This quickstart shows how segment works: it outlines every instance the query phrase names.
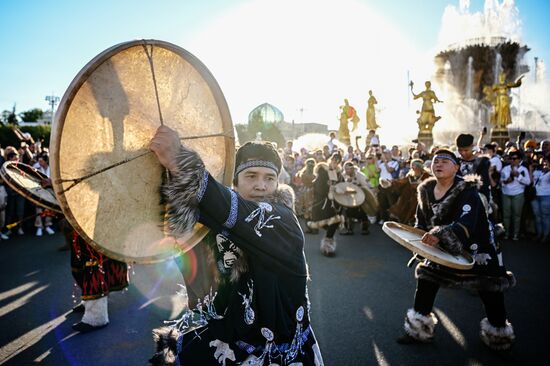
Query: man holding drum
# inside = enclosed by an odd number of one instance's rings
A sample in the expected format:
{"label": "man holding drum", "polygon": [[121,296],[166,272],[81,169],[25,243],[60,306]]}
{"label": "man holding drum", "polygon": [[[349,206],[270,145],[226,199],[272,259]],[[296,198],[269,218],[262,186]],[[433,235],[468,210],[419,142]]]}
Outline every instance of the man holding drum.
{"label": "man holding drum", "polygon": [[150,148],[170,173],[170,179],[162,189],[167,201],[169,229],[176,237],[191,229],[197,221],[207,225],[215,235],[223,237],[221,246],[213,245],[212,252],[215,259],[229,257],[218,249],[231,250],[231,261],[220,261],[218,291],[199,302],[194,313],[188,312],[176,326],[156,329],[154,333],[158,351],[150,361],[156,365],[173,364],[177,358],[181,365],[291,364],[322,365],[323,361],[309,321],[309,309],[306,285],[308,274],[304,251],[304,237],[293,210],[293,196],[291,191],[279,185],[277,179],[282,164],[276,150],[271,144],[258,142],[246,143],[237,151],[233,190],[220,184],[208,173],[200,156],[180,143],[177,133],[166,127],[160,127],[150,144]]}
{"label": "man holding drum", "polygon": [[487,216],[478,192],[479,180],[468,176],[461,178],[456,176],[461,165],[453,152],[441,148],[434,155],[432,166],[434,177],[423,182],[418,188],[418,202],[416,227],[428,231],[422,238],[423,243],[432,246],[437,246],[453,255],[457,255],[464,251],[470,254],[476,260],[471,270],[457,270],[429,261],[419,263],[416,269],[417,286],[413,308],[407,311],[404,326],[405,334],[397,339],[398,343],[405,344],[432,341],[437,320],[432,310],[436,295],[440,287],[463,288],[478,292],[484,305],[487,317],[482,320],[480,335],[483,342],[494,350],[506,350],[510,348],[515,338],[512,326],[507,319],[504,303],[503,291],[516,283],[512,273],[505,270],[500,250],[493,231],[493,227]]}
{"label": "man holding drum", "polygon": [[[343,208],[343,215],[345,218],[345,230],[341,235],[353,235],[354,231],[353,229],[354,223],[354,219],[358,219],[361,224],[361,235],[369,235],[369,221],[367,215],[363,210],[361,206],[357,207],[347,207]],[[364,191],[369,190],[368,182],[366,177],[351,160],[344,163],[344,172],[343,177],[345,182],[351,183],[364,190]]]}

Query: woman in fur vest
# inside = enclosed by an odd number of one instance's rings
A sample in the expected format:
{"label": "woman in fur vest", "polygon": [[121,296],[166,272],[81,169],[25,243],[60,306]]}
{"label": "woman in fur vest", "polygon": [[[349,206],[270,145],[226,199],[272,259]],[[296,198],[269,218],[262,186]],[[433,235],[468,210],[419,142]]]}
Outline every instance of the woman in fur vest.
{"label": "woman in fur vest", "polygon": [[440,287],[463,288],[478,292],[486,312],[486,317],[480,323],[480,335],[483,342],[494,350],[506,350],[510,348],[515,338],[512,326],[508,320],[505,309],[503,291],[516,283],[512,273],[506,271],[494,232],[478,192],[479,180],[477,176],[456,177],[457,172],[460,166],[457,158],[450,150],[440,149],[435,154],[432,165],[433,177],[418,186],[418,202],[416,227],[428,231],[421,240],[425,244],[439,247],[455,256],[465,251],[474,258],[475,264],[471,270],[456,270],[426,260],[418,265],[416,269],[417,286],[413,308],[407,311],[404,326],[405,334],[396,340],[402,344],[433,341],[435,327],[438,321],[432,310],[436,295]]}
{"label": "woman in fur vest", "polygon": [[334,256],[336,249],[336,242],[334,236],[339,225],[344,219],[340,212],[341,208],[333,198],[333,192],[335,184],[343,181],[342,169],[340,165],[342,158],[339,153],[334,153],[331,157],[328,164],[323,162],[317,163],[314,170],[316,178],[313,183],[313,187],[314,199],[312,213],[312,221],[306,223],[310,229],[317,229],[322,228],[326,230],[326,236],[321,240],[320,249],[323,255],[328,256]]}

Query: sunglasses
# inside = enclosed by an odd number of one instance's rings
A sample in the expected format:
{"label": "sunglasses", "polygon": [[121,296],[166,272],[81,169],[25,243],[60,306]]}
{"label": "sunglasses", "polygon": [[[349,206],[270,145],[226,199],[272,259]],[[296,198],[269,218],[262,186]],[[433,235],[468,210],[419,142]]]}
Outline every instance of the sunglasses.
{"label": "sunglasses", "polygon": [[517,157],[512,157],[511,160],[518,160],[521,158]]}

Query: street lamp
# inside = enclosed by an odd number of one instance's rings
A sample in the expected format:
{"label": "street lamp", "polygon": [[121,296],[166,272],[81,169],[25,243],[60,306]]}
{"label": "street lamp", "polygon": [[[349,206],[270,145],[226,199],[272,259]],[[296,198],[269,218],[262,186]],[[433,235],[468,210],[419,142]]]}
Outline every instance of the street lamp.
{"label": "street lamp", "polygon": [[54,113],[55,105],[59,102],[60,98],[56,96],[52,94],[53,95],[46,96],[45,99],[50,105],[51,107],[51,120],[50,124],[53,124]]}

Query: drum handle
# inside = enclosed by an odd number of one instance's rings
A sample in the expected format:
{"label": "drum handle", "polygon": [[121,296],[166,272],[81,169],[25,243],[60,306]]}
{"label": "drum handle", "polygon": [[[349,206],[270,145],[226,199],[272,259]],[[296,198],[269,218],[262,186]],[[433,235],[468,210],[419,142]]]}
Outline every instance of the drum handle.
{"label": "drum handle", "polygon": [[417,254],[419,253],[413,253],[413,255],[410,259],[407,264],[407,267],[411,267],[415,261],[416,260],[422,261],[420,259],[421,257]]}

